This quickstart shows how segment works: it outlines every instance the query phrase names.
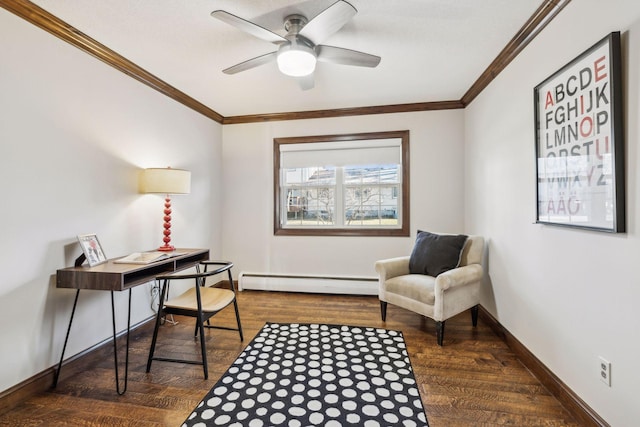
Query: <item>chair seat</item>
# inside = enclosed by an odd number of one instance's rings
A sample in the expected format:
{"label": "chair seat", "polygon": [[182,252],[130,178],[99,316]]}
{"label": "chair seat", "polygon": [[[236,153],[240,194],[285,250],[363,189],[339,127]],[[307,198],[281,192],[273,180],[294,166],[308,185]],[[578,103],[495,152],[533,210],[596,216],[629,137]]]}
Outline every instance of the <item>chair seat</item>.
{"label": "chair seat", "polygon": [[409,299],[419,301],[424,304],[433,305],[435,302],[435,295],[434,291],[435,283],[435,278],[427,275],[417,274],[410,274],[396,277],[386,280],[385,284],[387,293],[403,295],[405,297]]}
{"label": "chair seat", "polygon": [[[209,287],[201,287],[200,291],[202,303],[202,310],[205,312],[216,312],[221,310],[233,301],[236,296],[232,290]],[[170,308],[192,310],[197,311],[197,305],[196,290],[192,287],[180,295],[171,299],[165,303],[165,307]]]}

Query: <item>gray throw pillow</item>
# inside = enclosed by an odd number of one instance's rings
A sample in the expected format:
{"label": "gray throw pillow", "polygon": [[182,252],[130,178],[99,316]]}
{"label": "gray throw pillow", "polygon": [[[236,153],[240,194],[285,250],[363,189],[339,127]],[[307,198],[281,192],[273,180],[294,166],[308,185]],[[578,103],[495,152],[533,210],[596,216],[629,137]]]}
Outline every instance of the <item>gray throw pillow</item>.
{"label": "gray throw pillow", "polygon": [[442,273],[455,268],[459,266],[462,250],[467,239],[467,235],[440,235],[424,231],[418,230],[415,244],[410,257],[409,269],[411,274],[424,274],[435,277]]}

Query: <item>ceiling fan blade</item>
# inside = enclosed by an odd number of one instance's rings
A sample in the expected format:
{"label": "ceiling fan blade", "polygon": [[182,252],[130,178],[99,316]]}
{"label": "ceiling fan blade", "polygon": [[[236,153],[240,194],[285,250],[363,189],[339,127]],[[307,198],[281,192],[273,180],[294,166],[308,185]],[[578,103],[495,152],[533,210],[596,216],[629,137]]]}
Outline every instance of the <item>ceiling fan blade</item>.
{"label": "ceiling fan blade", "polygon": [[315,84],[314,73],[308,74],[310,75],[299,77],[297,78],[299,85],[302,90],[308,90],[313,89]]}
{"label": "ceiling fan blade", "polygon": [[211,16],[218,19],[260,39],[277,44],[287,42],[285,38],[269,30],[251,22],[222,10],[216,10],[211,13]]}
{"label": "ceiling fan blade", "polygon": [[375,67],[381,62],[381,57],[353,50],[325,45],[319,45],[315,48],[317,55],[317,60],[319,61],[347,65],[365,67]]}
{"label": "ceiling fan blade", "polygon": [[270,53],[253,58],[245,61],[223,70],[224,74],[234,74],[251,69],[275,60],[277,56],[277,51],[275,51]]}
{"label": "ceiling fan blade", "polygon": [[353,18],[357,11],[352,5],[345,1],[339,0],[320,13],[305,25],[299,33],[302,36],[310,40],[315,44],[320,43],[344,26],[347,22]]}

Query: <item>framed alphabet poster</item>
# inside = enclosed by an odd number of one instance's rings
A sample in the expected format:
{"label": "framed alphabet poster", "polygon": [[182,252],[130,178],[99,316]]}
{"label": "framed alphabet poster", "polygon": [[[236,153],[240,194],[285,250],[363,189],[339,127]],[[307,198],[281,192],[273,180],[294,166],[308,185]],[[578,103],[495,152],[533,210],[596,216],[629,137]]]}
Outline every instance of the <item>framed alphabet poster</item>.
{"label": "framed alphabet poster", "polygon": [[625,232],[624,144],[623,139],[620,32],[614,32],[607,36],[534,88],[537,186],[537,222],[541,223],[590,229],[609,232]]}

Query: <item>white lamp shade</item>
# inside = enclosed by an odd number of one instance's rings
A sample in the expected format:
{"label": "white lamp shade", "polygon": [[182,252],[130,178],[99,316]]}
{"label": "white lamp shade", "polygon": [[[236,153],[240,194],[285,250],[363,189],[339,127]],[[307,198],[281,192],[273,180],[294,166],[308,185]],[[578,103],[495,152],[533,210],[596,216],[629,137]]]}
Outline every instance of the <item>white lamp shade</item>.
{"label": "white lamp shade", "polygon": [[142,171],[140,175],[139,189],[141,193],[179,194],[186,194],[190,193],[191,172],[185,170],[169,168],[149,168]]}
{"label": "white lamp shade", "polygon": [[292,44],[290,45],[283,45],[279,50],[277,54],[277,62],[279,70],[286,75],[296,77],[300,77],[308,75],[314,72],[317,60],[314,50],[307,46],[302,44]]}

